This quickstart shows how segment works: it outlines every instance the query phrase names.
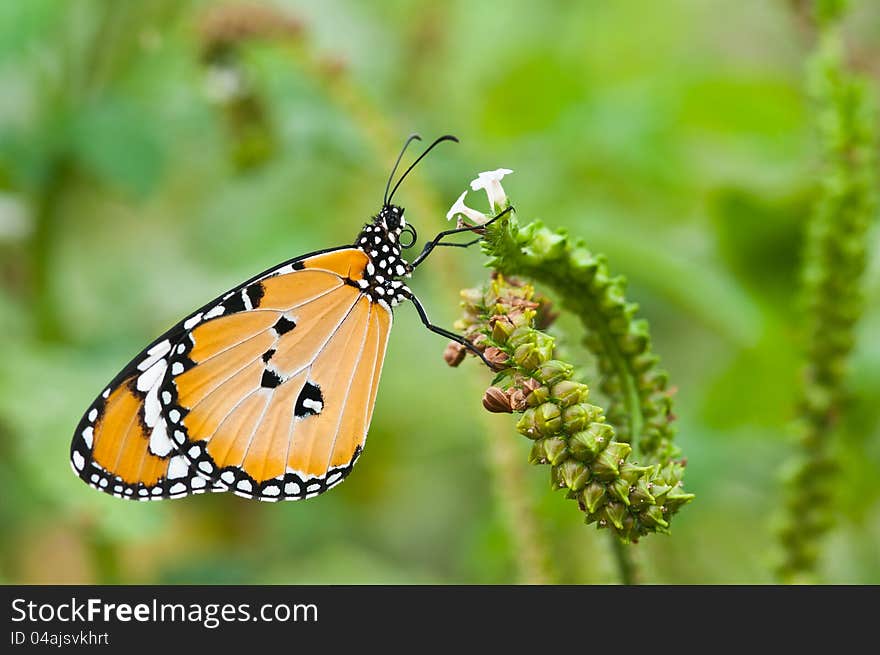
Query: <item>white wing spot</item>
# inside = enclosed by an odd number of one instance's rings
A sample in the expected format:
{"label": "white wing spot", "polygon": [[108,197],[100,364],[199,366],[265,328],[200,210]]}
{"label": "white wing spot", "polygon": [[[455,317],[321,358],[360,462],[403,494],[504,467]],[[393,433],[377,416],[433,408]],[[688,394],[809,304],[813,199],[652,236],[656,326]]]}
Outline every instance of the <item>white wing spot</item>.
{"label": "white wing spot", "polygon": [[202,319],[203,314],[200,312],[185,321],[183,324],[184,329],[188,330],[192,328],[199,323]]}
{"label": "white wing spot", "polygon": [[85,464],[83,456],[77,451],[74,451],[72,455],[72,460],[76,470],[81,471],[83,470]]}
{"label": "white wing spot", "polygon": [[149,449],[151,453],[160,457],[166,457],[173,449],[173,445],[167,434],[167,426],[165,420],[161,419],[153,429],[150,436]]}
{"label": "white wing spot", "polygon": [[152,389],[165,372],[167,365],[166,360],[158,360],[148,369],[137,378],[136,389],[142,392],[146,392]]}
{"label": "white wing spot", "polygon": [[225,311],[225,307],[222,305],[217,305],[206,313],[205,313],[204,317],[207,321],[207,319],[211,319],[215,317],[223,315]]}
{"label": "white wing spot", "polygon": [[300,495],[301,489],[299,485],[295,482],[289,482],[285,484],[284,491],[286,495]]}
{"label": "white wing spot", "polygon": [[320,414],[323,408],[323,404],[320,400],[307,399],[309,398],[303,400],[303,406],[308,409],[312,409],[316,414]]}
{"label": "white wing spot", "polygon": [[94,431],[92,426],[88,426],[90,427],[85,428],[82,433],[82,437],[88,448],[90,449],[92,448]]}
{"label": "white wing spot", "polygon": [[182,478],[187,476],[189,468],[188,464],[185,458],[179,455],[171,458],[169,462],[167,473],[167,477],[170,479]]}

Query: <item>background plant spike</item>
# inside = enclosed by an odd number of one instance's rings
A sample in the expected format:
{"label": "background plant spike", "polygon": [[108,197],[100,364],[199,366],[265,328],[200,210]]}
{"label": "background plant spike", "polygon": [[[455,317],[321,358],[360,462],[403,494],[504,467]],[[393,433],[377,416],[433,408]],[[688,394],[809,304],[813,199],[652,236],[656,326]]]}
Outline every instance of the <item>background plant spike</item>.
{"label": "background plant spike", "polygon": [[823,167],[818,197],[806,227],[806,242],[801,275],[805,305],[806,341],[805,364],[797,410],[798,451],[786,467],[785,519],[778,530],[782,556],[777,568],[778,578],[784,582],[814,581],[822,547],[821,540],[834,524],[838,464],[834,435],[846,408],[844,383],[855,338],[855,328],[863,312],[863,274],[865,268],[868,230],[877,213],[877,110],[868,82],[847,70],[839,26],[847,3],[825,0],[814,4],[814,19],[818,28],[817,50],[808,67],[814,109],[814,122],[820,141]]}
{"label": "background plant spike", "polygon": [[[465,315],[455,326],[483,350],[485,356],[495,363],[498,373],[482,401],[488,411],[522,413],[516,425],[519,432],[534,442],[529,457],[530,463],[551,465],[551,488],[566,490],[567,497],[576,500],[588,523],[612,530],[623,542],[634,542],[646,534],[667,531],[672,516],[694,497],[682,489],[683,466],[679,463],[650,463],[640,466],[632,460],[632,446],[616,439],[614,428],[606,422],[602,408],[588,403],[589,389],[586,384],[573,380],[574,365],[555,359],[555,340],[534,326],[546,305],[537,300],[532,285],[506,279],[499,273],[484,289],[469,289],[462,292]],[[446,359],[454,365],[458,357]]]}

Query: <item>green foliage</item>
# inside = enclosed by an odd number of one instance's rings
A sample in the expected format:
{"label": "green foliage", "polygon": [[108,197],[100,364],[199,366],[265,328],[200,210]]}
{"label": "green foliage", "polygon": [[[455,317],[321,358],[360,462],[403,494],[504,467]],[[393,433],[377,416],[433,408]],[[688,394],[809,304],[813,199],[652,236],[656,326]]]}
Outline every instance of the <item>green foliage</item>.
{"label": "green foliage", "polygon": [[[525,466],[528,442],[510,434],[510,417],[488,415],[479,402],[485,370],[449,370],[440,357],[444,342],[423,329],[411,307],[398,307],[367,447],[350,479],[331,493],[305,503],[268,506],[222,496],[133,506],[89,490],[71,474],[67,456],[72,429],[95,394],[142,345],[194,308],[249,276],[303,252],[351,242],[363,222],[376,211],[391,163],[407,133],[456,134],[463,143],[438,149],[411,174],[396,196],[423,238],[438,232],[467,172],[500,166],[514,168],[517,204],[589,241],[590,251],[604,253],[650,320],[652,343],[675,383],[676,442],[688,456],[687,486],[699,499],[675,516],[673,538],[643,538],[637,549],[645,580],[664,584],[772,582],[770,507],[778,505],[777,469],[790,453],[785,437],[796,394],[804,321],[795,296],[806,206],[814,199],[819,172],[810,166],[814,127],[801,67],[810,42],[787,2],[709,0],[537,3],[467,2],[211,2],[179,0],[24,0],[0,3],[0,508],[0,580],[7,582],[373,582],[498,583],[517,581],[517,541],[504,523],[485,438],[492,421],[522,469],[520,491],[529,498],[559,581],[605,584],[619,579],[604,535],[585,529],[571,505],[546,492],[546,469]],[[862,307],[834,452],[837,527],[821,558],[823,579],[837,583],[880,583],[880,403],[880,290],[876,247],[868,252]],[[240,105],[208,94],[205,13],[229,6],[270,8],[287,16],[266,33],[250,32],[227,61],[248,83]],[[457,314],[457,291],[484,275],[478,252],[449,248],[435,251],[411,282],[434,322],[449,327]],[[879,57],[880,3],[852,0],[845,35],[852,60],[870,73]],[[591,382],[592,403],[608,408],[595,358],[580,343],[581,324],[565,311],[554,327],[560,354],[585,365],[575,373]],[[281,37],[278,27],[297,24],[299,36]]]}

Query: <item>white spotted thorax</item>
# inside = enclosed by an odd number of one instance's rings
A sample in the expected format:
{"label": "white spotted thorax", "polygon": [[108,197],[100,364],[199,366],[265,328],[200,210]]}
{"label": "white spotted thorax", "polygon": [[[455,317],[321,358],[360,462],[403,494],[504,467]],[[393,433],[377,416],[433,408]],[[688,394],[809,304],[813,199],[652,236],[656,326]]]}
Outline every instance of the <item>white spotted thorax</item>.
{"label": "white spotted thorax", "polygon": [[485,214],[466,205],[463,200],[467,194],[467,190],[462,193],[447,213],[446,218],[450,220],[457,216],[463,216],[475,225],[481,225],[487,222],[491,217],[507,208],[508,204],[508,198],[501,184],[503,177],[514,172],[510,169],[500,168],[495,170],[480,173],[470,184],[472,190],[485,189],[489,203],[490,214]]}
{"label": "white spotted thorax", "polygon": [[411,277],[412,268],[401,254],[402,248],[411,246],[413,242],[406,242],[401,246],[401,236],[407,229],[403,208],[393,205],[385,205],[371,223],[366,225],[358,236],[354,246],[366,254],[370,259],[364,274],[364,278],[356,283],[369,298],[387,309],[397,305],[411,296],[411,290],[398,278]]}

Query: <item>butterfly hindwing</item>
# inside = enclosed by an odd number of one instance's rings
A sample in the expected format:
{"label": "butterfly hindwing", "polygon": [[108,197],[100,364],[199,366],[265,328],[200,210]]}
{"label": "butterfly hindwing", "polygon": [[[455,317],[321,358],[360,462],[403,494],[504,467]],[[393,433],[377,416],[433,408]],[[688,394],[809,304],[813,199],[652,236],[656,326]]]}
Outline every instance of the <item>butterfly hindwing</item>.
{"label": "butterfly hindwing", "polygon": [[391,312],[386,304],[374,302],[361,291],[364,273],[371,261],[362,250],[346,248],[310,256],[272,271],[235,290],[182,323],[186,332],[172,350],[160,389],[160,400],[171,440],[194,469],[237,494],[269,501],[309,498],[326,491],[348,475],[361,451],[369,424],[391,322]]}

